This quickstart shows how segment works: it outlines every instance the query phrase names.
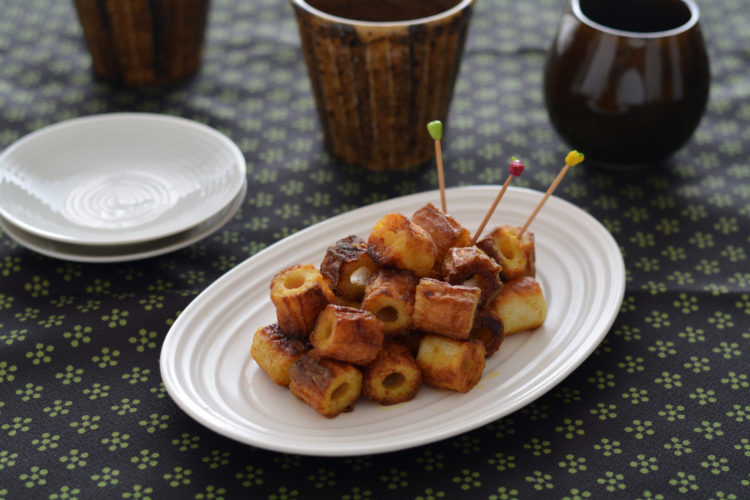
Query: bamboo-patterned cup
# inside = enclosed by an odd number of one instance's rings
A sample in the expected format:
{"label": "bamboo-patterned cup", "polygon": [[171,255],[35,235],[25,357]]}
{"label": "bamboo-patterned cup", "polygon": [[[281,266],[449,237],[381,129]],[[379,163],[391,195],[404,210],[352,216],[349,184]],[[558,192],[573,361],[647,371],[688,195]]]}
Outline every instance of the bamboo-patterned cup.
{"label": "bamboo-patterned cup", "polygon": [[155,86],[176,84],[191,76],[200,67],[208,12],[209,0],[161,0],[157,2],[146,0],[75,0],[76,9],[92,59],[94,73],[103,80],[129,86]]}
{"label": "bamboo-patterned cup", "polygon": [[434,142],[426,132],[426,124],[433,120],[445,121],[458,72],[471,16],[474,0],[290,0],[294,8],[299,29],[302,47],[327,149],[340,161],[374,170],[404,170],[427,162],[434,155]]}

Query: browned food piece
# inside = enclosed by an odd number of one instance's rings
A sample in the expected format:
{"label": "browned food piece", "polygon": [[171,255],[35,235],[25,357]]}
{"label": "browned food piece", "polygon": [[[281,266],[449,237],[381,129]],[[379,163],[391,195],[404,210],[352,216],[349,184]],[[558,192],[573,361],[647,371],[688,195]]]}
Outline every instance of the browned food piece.
{"label": "browned food piece", "polygon": [[396,338],[401,342],[408,348],[412,355],[412,356],[416,357],[421,339],[426,333],[418,330],[411,330]]}
{"label": "browned food piece", "polygon": [[472,329],[482,290],[474,286],[452,285],[446,282],[428,278],[422,278],[416,288],[412,324],[413,328],[430,333],[435,333],[458,339],[467,339]]}
{"label": "browned food piece", "polygon": [[278,273],[271,282],[271,299],[276,309],[277,321],[283,332],[289,335],[306,338],[314,326],[317,317],[327,304],[335,301],[335,296],[319,271],[311,264],[293,266]]}
{"label": "browned food piece", "polygon": [[480,380],[485,364],[485,352],[482,342],[474,339],[462,341],[438,335],[425,335],[421,340],[416,362],[421,371],[423,382],[437,388],[453,390],[464,393],[469,391]]}
{"label": "browned food piece", "polygon": [[370,275],[379,267],[371,258],[367,252],[367,242],[356,235],[352,235],[338,241],[332,246],[328,248],[320,267],[321,273],[331,284],[336,294],[350,301],[360,300],[364,294],[365,288]]}
{"label": "browned food piece", "polygon": [[461,247],[468,246],[471,241],[471,235],[468,229],[464,227],[455,219],[449,215],[443,212],[432,204],[428,203],[413,214],[411,220],[429,233],[436,245],[438,250],[437,257],[437,263],[442,262],[448,250],[453,247]]}
{"label": "browned food piece", "polygon": [[505,225],[495,229],[484,238],[477,242],[477,246],[498,262],[502,268],[500,276],[503,282],[509,281],[520,276],[535,276],[535,250],[533,233],[526,231],[519,240],[517,236],[522,227]]}
{"label": "browned food piece", "polygon": [[421,382],[421,373],[413,356],[405,345],[398,341],[386,340],[382,349],[375,360],[364,369],[362,394],[369,399],[373,400],[385,405],[390,405],[405,402],[414,398],[420,390]]}
{"label": "browned food piece", "polygon": [[361,300],[352,300],[346,299],[340,296],[336,295],[334,300],[332,303],[343,306],[355,308],[360,309],[361,307]]}
{"label": "browned food piece", "polygon": [[333,418],[343,411],[350,409],[361,393],[362,381],[362,374],[357,368],[350,364],[323,357],[313,350],[302,355],[290,368],[289,372],[290,380],[289,389],[293,395],[310,405],[319,413],[329,418]]}
{"label": "browned food piece", "polygon": [[359,365],[364,365],[373,361],[377,356],[383,345],[383,324],[370,312],[354,308],[330,304],[319,314],[314,328],[310,335],[310,341],[317,352],[324,356]]}
{"label": "browned food piece", "polygon": [[485,350],[485,356],[489,357],[498,350],[504,339],[503,323],[499,316],[492,310],[487,307],[478,311],[474,323],[474,327],[471,332],[469,338],[479,340],[483,343]]}
{"label": "browned food piece", "polygon": [[283,386],[289,386],[289,368],[302,354],[311,348],[310,344],[305,340],[288,336],[284,334],[277,323],[271,325],[259,327],[255,333],[251,346],[251,356],[274,383]]}
{"label": "browned food piece", "polygon": [[427,276],[432,270],[437,258],[437,247],[429,234],[424,229],[401,214],[394,213],[385,215],[375,224],[368,238],[368,253],[375,262],[382,266],[390,266],[405,270],[409,270],[420,276]]}
{"label": "browned food piece", "polygon": [[489,306],[496,313],[503,323],[504,334],[508,335],[518,332],[533,329],[543,324],[547,313],[547,304],[540,284],[533,278],[526,276],[522,276],[506,283],[499,294]]}
{"label": "browned food piece", "polygon": [[411,326],[415,291],[417,284],[417,278],[410,272],[387,268],[381,268],[373,276],[367,286],[361,307],[375,315],[384,325],[384,334],[389,335],[394,335],[408,330]]}
{"label": "browned food piece", "polygon": [[454,285],[469,284],[479,287],[482,292],[480,299],[480,306],[484,306],[497,295],[503,285],[500,279],[501,266],[476,246],[466,246],[468,247],[453,248],[449,249],[443,262],[443,276],[446,281]]}

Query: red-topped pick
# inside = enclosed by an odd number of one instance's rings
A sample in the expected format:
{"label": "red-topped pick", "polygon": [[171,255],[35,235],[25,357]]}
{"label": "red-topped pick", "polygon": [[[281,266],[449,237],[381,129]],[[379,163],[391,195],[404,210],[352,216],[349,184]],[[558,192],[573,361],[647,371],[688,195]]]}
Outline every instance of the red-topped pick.
{"label": "red-topped pick", "polygon": [[521,175],[524,169],[524,165],[521,161],[514,157],[512,157],[512,160],[509,166],[509,171],[510,175],[517,177]]}
{"label": "red-topped pick", "polygon": [[509,167],[509,175],[486,215],[479,228],[478,228],[471,241],[471,245],[474,245],[479,237],[503,196],[513,177],[517,177],[520,176],[524,169],[524,164],[514,156],[511,160]]}

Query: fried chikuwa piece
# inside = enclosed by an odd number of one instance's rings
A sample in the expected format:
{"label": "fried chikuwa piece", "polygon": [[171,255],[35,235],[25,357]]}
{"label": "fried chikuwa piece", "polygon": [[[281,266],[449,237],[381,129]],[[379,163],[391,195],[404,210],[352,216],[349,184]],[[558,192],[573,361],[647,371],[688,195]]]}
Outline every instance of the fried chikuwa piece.
{"label": "fried chikuwa piece", "polygon": [[416,357],[421,339],[427,333],[417,330],[411,330],[399,336],[396,339],[404,344],[408,348],[412,355],[412,356]]}
{"label": "fried chikuwa piece", "polygon": [[324,417],[333,418],[343,411],[349,410],[360,395],[362,386],[362,374],[357,368],[350,364],[326,358],[312,350],[304,354],[291,366],[289,371],[290,381],[289,388],[292,394],[308,404]]}
{"label": "fried chikuwa piece", "polygon": [[467,339],[472,329],[482,290],[474,286],[452,285],[446,282],[428,278],[422,278],[416,288],[412,321],[413,328],[430,333],[435,333],[458,339]]}
{"label": "fried chikuwa piece", "polygon": [[494,259],[502,268],[500,276],[503,282],[509,281],[520,276],[535,276],[535,250],[533,233],[526,231],[519,240],[517,236],[521,228],[515,226],[505,225],[495,229],[484,238],[477,242],[477,246]]}
{"label": "fried chikuwa piece", "polygon": [[365,294],[361,304],[362,308],[374,314],[384,325],[384,334],[389,335],[394,335],[408,330],[411,326],[415,291],[417,284],[417,279],[411,272],[388,268],[380,268],[372,277],[366,288]]}
{"label": "fried chikuwa piece", "polygon": [[481,289],[480,306],[485,305],[497,295],[503,285],[500,279],[501,266],[476,246],[469,246],[449,249],[443,262],[443,276],[446,281],[454,285],[471,284]]}
{"label": "fried chikuwa piece", "polygon": [[329,280],[336,294],[351,302],[361,299],[364,294],[365,288],[371,274],[377,270],[378,266],[370,257],[367,251],[367,242],[356,235],[352,235],[338,241],[332,246],[328,248],[320,267],[321,272],[325,278]]}
{"label": "fried chikuwa piece", "polygon": [[417,276],[427,276],[433,268],[437,257],[437,247],[432,238],[424,229],[401,214],[393,213],[384,216],[374,226],[368,237],[368,253],[375,262],[382,266],[390,266],[414,272]]}
{"label": "fried chikuwa piece", "polygon": [[276,309],[278,323],[284,333],[293,336],[307,338],[314,325],[318,315],[327,304],[335,301],[335,296],[317,268],[310,264],[293,266],[277,273],[271,282],[271,299]]}
{"label": "fried chikuwa piece", "polygon": [[438,263],[442,262],[447,251],[453,247],[463,247],[469,245],[471,241],[471,235],[468,229],[464,227],[455,219],[442,211],[430,203],[413,213],[411,220],[429,233],[436,245],[438,250],[437,259]]}
{"label": "fried chikuwa piece", "polygon": [[416,362],[421,371],[423,382],[433,387],[453,390],[464,393],[468,391],[477,384],[481,377],[485,363],[485,352],[482,342],[474,339],[462,341],[438,335],[425,335],[421,340]]}
{"label": "fried chikuwa piece", "polygon": [[489,357],[498,350],[504,339],[503,323],[499,316],[492,310],[487,307],[478,311],[474,322],[474,326],[469,336],[470,339],[476,339],[481,341],[485,349],[485,356]]}
{"label": "fried chikuwa piece", "polygon": [[385,405],[390,405],[405,402],[414,398],[420,390],[421,384],[421,373],[412,354],[406,346],[399,341],[391,340],[386,340],[382,349],[375,360],[364,369],[362,394],[367,398]]}
{"label": "fried chikuwa piece", "polygon": [[255,333],[251,346],[251,356],[274,383],[283,386],[289,386],[289,368],[302,354],[311,348],[310,344],[305,340],[285,335],[277,323],[259,327]]}
{"label": "fried chikuwa piece", "polygon": [[333,304],[329,304],[319,315],[314,328],[310,335],[310,341],[317,352],[324,356],[338,360],[359,365],[365,365],[373,361],[377,356],[383,345],[383,323],[368,311]]}
{"label": "fried chikuwa piece", "polygon": [[489,306],[498,316],[503,324],[504,334],[508,335],[522,331],[533,329],[543,324],[547,313],[547,304],[540,284],[533,278],[526,276],[522,276],[506,283],[501,291]]}

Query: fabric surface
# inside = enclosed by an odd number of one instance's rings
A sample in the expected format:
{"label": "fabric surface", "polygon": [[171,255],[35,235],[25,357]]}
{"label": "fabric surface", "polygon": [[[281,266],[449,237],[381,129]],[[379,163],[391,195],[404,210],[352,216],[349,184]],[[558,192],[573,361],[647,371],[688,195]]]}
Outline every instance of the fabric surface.
{"label": "fabric surface", "polygon": [[[202,427],[182,412],[166,393],[159,376],[159,350],[170,325],[194,297],[225,272],[273,242],[321,220],[376,201],[436,188],[438,180],[432,165],[402,173],[373,173],[339,165],[325,153],[290,5],[285,0],[213,1],[202,68],[192,80],[169,91],[137,91],[111,87],[92,78],[90,58],[71,2],[3,0],[0,5],[0,148],[43,126],[78,116],[117,111],[148,111],[187,117],[222,130],[239,145],[247,160],[248,195],[238,214],[217,233],[183,250],[156,258],[119,264],[74,263],[37,255],[0,233],[0,498],[268,498],[272,499],[477,498],[750,498],[750,261],[750,99],[750,14],[744,0],[701,1],[703,27],[711,57],[713,80],[707,112],[693,139],[662,169],[627,173],[582,166],[571,169],[555,194],[588,211],[608,228],[622,249],[627,271],[627,290],[619,315],[604,341],[584,363],[554,389],[517,412],[463,435],[400,452],[343,458],[323,458],[276,453],[237,443]],[[511,154],[523,158],[527,170],[513,184],[544,191],[556,175],[567,150],[549,124],[541,93],[543,58],[564,7],[563,0],[481,0],[477,4],[443,142],[447,186],[503,183]]]}

